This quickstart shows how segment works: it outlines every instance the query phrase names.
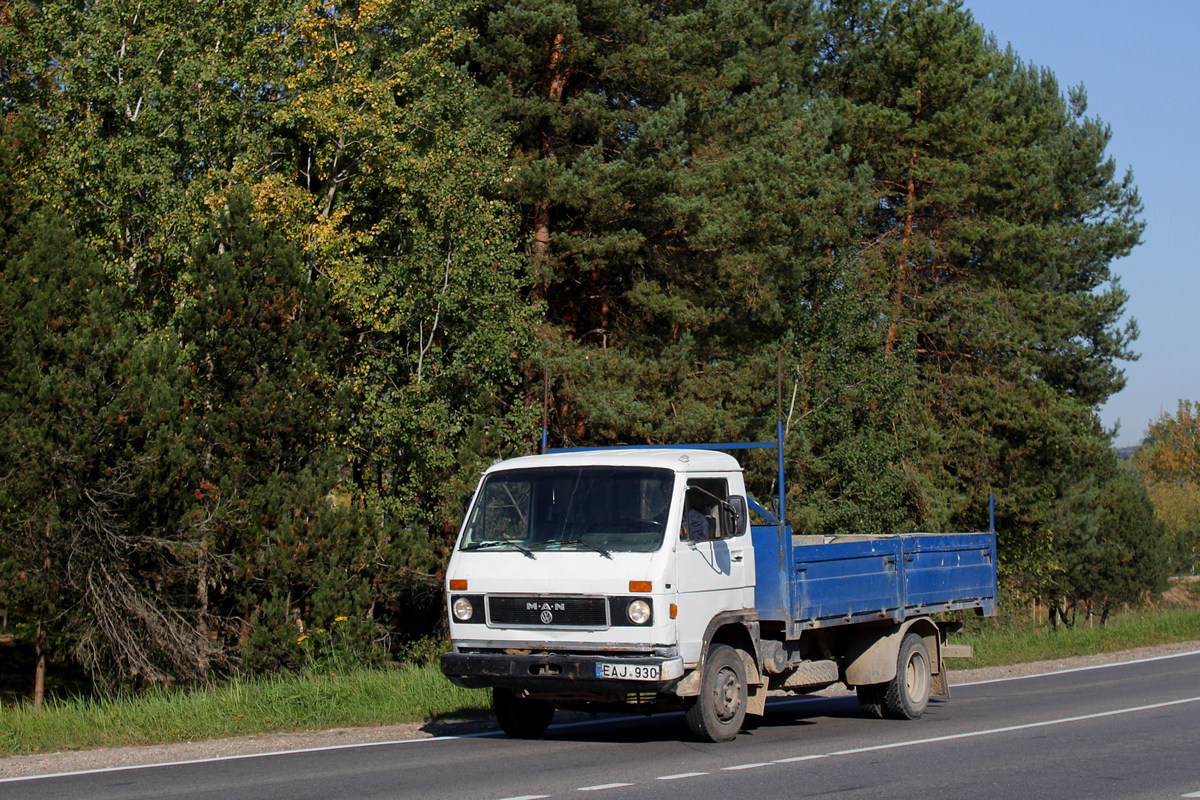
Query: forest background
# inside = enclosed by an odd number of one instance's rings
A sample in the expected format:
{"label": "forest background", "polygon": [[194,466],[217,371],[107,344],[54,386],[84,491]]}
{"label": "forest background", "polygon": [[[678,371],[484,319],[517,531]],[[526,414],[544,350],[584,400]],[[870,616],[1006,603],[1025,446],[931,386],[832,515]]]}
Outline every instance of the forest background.
{"label": "forest background", "polygon": [[[1087,114],[1085,96],[997,45],[958,3],[935,0],[683,0],[360,1],[286,0],[0,0],[0,635],[41,697],[47,674],[110,689],[202,681],[212,676],[297,668],[318,648],[384,661],[441,624],[441,570],[478,472],[492,459],[534,452],[545,420],[552,445],[773,439],[780,354],[790,521],[806,533],[983,529],[995,493],[1003,586],[1011,605],[1037,601],[1104,617],[1193,565],[1200,529],[1195,404],[1157,422],[1132,468],[1117,459],[1096,409],[1124,384],[1116,362],[1132,358],[1136,327],[1119,323],[1127,299],[1110,266],[1138,244],[1143,226],[1135,183],[1107,157],[1108,127]],[[772,470],[749,459],[757,494],[769,496]]]}

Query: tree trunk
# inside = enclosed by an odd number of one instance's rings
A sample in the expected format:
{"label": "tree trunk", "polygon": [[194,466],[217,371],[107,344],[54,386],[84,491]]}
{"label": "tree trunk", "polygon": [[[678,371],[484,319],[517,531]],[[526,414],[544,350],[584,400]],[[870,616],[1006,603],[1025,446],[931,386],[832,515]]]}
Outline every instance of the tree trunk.
{"label": "tree trunk", "polygon": [[[557,105],[561,105],[565,87],[571,71],[565,59],[569,46],[565,33],[558,32],[549,48],[549,58],[543,75],[544,87],[547,97]],[[550,199],[544,199],[536,203],[534,211],[534,252],[539,260],[543,260],[548,256],[550,241]],[[541,158],[547,161],[556,161],[555,134],[552,118],[548,117],[540,124]]]}
{"label": "tree trunk", "polygon": [[35,638],[35,677],[33,701],[35,710],[39,710],[43,707],[45,694],[46,657],[47,643],[46,627],[44,620],[39,619],[37,624]]}
{"label": "tree trunk", "polygon": [[550,223],[549,202],[541,201],[536,204],[534,214],[534,251],[539,260],[544,260],[548,255],[550,240]]}
{"label": "tree trunk", "polygon": [[[897,276],[893,285],[892,316],[886,336],[885,353],[889,355],[895,350],[899,336],[899,323],[904,311],[904,298],[908,291],[908,279],[914,231],[916,192],[915,172],[919,154],[918,146],[914,144],[910,156],[906,193],[906,200],[903,238],[900,258],[897,265]],[[919,121],[922,114],[922,94],[919,88],[917,94],[917,106],[913,121]]]}
{"label": "tree trunk", "polygon": [[200,669],[206,676],[210,667],[208,655],[210,640],[207,615],[209,602],[208,591],[208,560],[207,556],[208,546],[204,541],[198,563],[197,598],[198,611],[197,616],[197,630],[201,637],[200,656]]}

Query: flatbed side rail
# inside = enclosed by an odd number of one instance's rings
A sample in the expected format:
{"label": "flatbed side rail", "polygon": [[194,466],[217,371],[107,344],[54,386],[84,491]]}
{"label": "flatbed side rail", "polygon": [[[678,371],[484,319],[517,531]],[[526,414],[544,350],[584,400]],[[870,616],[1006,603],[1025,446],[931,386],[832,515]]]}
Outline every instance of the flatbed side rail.
{"label": "flatbed side rail", "polygon": [[988,616],[996,612],[996,541],[994,532],[949,534],[910,534],[818,544],[800,544],[793,546],[794,575],[792,604],[796,611],[795,624],[804,629],[876,620],[902,621],[910,616],[973,608]]}

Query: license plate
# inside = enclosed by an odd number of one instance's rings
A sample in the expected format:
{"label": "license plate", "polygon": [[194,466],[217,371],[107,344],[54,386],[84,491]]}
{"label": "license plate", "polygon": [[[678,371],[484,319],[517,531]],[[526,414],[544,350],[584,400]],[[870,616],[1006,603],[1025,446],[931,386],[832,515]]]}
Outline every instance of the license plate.
{"label": "license plate", "polygon": [[625,680],[637,680],[652,681],[661,679],[661,665],[641,665],[602,662],[596,664],[596,678],[609,678]]}

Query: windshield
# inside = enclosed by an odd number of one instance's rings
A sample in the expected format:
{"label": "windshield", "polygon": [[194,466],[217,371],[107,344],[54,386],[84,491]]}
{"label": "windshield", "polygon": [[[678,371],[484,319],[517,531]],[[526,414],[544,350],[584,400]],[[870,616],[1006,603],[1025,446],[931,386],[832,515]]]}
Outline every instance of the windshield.
{"label": "windshield", "polygon": [[661,546],[668,516],[674,475],[670,470],[588,466],[567,468],[541,468],[496,472],[487,477],[480,489],[460,545],[460,550],[490,549],[498,551],[593,550],[607,556],[609,552],[652,552]]}

